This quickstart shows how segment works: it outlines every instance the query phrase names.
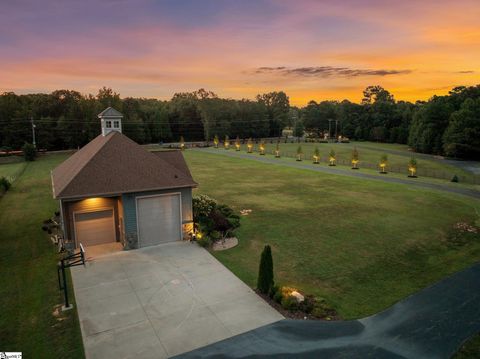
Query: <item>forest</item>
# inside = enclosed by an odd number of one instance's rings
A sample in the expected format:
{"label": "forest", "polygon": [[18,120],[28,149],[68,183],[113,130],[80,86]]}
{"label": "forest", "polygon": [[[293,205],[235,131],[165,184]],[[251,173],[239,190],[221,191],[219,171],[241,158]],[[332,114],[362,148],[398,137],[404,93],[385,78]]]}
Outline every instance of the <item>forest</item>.
{"label": "forest", "polygon": [[154,143],[178,141],[181,135],[188,141],[212,140],[214,136],[236,138],[251,138],[280,137],[284,128],[291,127],[295,136],[322,137],[330,131],[331,136],[336,134],[352,139],[407,144],[419,152],[465,159],[480,159],[480,85],[468,87],[455,87],[446,96],[434,96],[427,101],[408,102],[395,100],[391,93],[380,86],[368,86],[363,92],[363,99],[359,104],[348,100],[338,101],[311,101],[303,108],[291,106],[287,95],[283,91],[260,94],[253,100],[246,99],[238,100],[222,98],[212,92],[202,89],[193,92],[177,93],[168,101],[145,98],[122,97],[110,88],[102,87],[96,95],[90,94],[86,95],[70,90],[58,90],[48,94],[36,94],[18,95],[12,92],[0,94],[0,147],[5,150],[18,149],[26,142],[32,142],[32,123],[35,127],[37,148],[49,150],[69,149],[81,147],[100,133],[100,125],[97,114],[110,105],[123,113],[123,133],[139,143]]}

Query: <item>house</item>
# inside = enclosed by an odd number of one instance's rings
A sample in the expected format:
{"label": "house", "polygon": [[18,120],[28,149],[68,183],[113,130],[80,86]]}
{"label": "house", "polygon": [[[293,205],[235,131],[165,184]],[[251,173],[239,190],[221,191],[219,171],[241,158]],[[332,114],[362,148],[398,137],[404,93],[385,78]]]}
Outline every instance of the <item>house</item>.
{"label": "house", "polygon": [[60,210],[65,241],[68,249],[78,248],[81,243],[84,247],[119,242],[126,249],[145,247],[187,238],[193,229],[192,196],[192,188],[197,186],[180,151],[170,151],[150,152],[122,134],[122,114],[110,107],[98,114],[101,124],[102,133],[66,160],[52,171],[52,185],[54,198],[59,200]]}

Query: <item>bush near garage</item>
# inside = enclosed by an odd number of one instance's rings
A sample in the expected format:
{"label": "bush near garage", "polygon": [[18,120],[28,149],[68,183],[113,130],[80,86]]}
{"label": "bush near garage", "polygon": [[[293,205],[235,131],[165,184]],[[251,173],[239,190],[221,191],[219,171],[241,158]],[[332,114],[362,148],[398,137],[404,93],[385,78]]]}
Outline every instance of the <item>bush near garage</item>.
{"label": "bush near garage", "polygon": [[215,200],[206,195],[193,196],[193,213],[194,221],[197,233],[197,240],[200,245],[207,248],[212,243],[229,237],[233,237],[235,229],[240,226],[240,217],[234,213],[233,209],[224,204],[220,204]]}

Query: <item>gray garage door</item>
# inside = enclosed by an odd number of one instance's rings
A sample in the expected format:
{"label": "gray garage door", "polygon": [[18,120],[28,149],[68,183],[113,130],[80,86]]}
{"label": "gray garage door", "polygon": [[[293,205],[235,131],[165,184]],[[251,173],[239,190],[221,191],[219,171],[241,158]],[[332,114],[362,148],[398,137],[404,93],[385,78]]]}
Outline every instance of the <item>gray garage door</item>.
{"label": "gray garage door", "polygon": [[139,235],[139,246],[144,247],[169,242],[176,241],[181,239],[181,226],[180,203],[180,194],[175,194],[171,195],[164,195],[152,197],[137,198],[137,219]]}
{"label": "gray garage door", "polygon": [[77,247],[80,243],[84,246],[90,246],[108,243],[115,242],[115,232],[113,212],[112,209],[98,211],[85,213],[75,213],[75,230],[77,243]]}

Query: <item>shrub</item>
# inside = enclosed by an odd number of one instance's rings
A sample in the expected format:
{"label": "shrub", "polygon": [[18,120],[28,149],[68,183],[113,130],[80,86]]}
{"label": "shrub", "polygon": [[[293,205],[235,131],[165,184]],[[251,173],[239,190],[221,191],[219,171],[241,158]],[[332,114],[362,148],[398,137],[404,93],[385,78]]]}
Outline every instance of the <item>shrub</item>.
{"label": "shrub", "polygon": [[280,291],[280,289],[277,285],[273,285],[270,289],[269,294],[268,292],[269,297],[273,299],[278,292]]}
{"label": "shrub", "polygon": [[203,236],[203,237],[197,240],[197,242],[200,246],[205,248],[210,246],[211,245],[211,241],[209,237],[207,236]]}
{"label": "shrub", "polygon": [[198,196],[194,196],[192,200],[194,221],[199,224],[203,219],[209,217],[211,213],[215,208],[217,204],[215,200],[204,194]]}
{"label": "shrub", "polygon": [[282,298],[281,303],[282,307],[287,310],[294,311],[292,310],[297,310],[299,304],[294,296],[287,296]]}
{"label": "shrub", "polygon": [[283,298],[283,294],[282,294],[281,290],[279,290],[274,294],[273,299],[274,301],[280,304],[281,304]]}
{"label": "shrub", "polygon": [[1,177],[0,180],[0,191],[7,192],[9,190],[11,186],[11,182],[5,177]]}
{"label": "shrub", "polygon": [[315,306],[316,301],[314,296],[310,295],[308,295],[304,297],[304,301],[298,303],[298,309],[306,313],[311,313]]}
{"label": "shrub", "polygon": [[36,149],[34,145],[26,142],[22,148],[23,154],[24,152],[24,157],[26,161],[34,161],[36,156]]}
{"label": "shrub", "polygon": [[262,252],[259,268],[259,271],[257,283],[257,287],[260,292],[264,294],[269,294],[270,288],[274,285],[273,264],[273,260],[272,258],[271,247],[267,244]]}
{"label": "shrub", "polygon": [[451,182],[458,183],[459,181],[459,179],[457,175],[456,174],[452,177]]}
{"label": "shrub", "polygon": [[329,319],[331,317],[329,316],[334,316],[336,315],[336,311],[329,305],[327,303],[324,298],[317,298],[316,300],[315,298],[314,306],[311,312],[312,315],[318,318],[325,318]]}

